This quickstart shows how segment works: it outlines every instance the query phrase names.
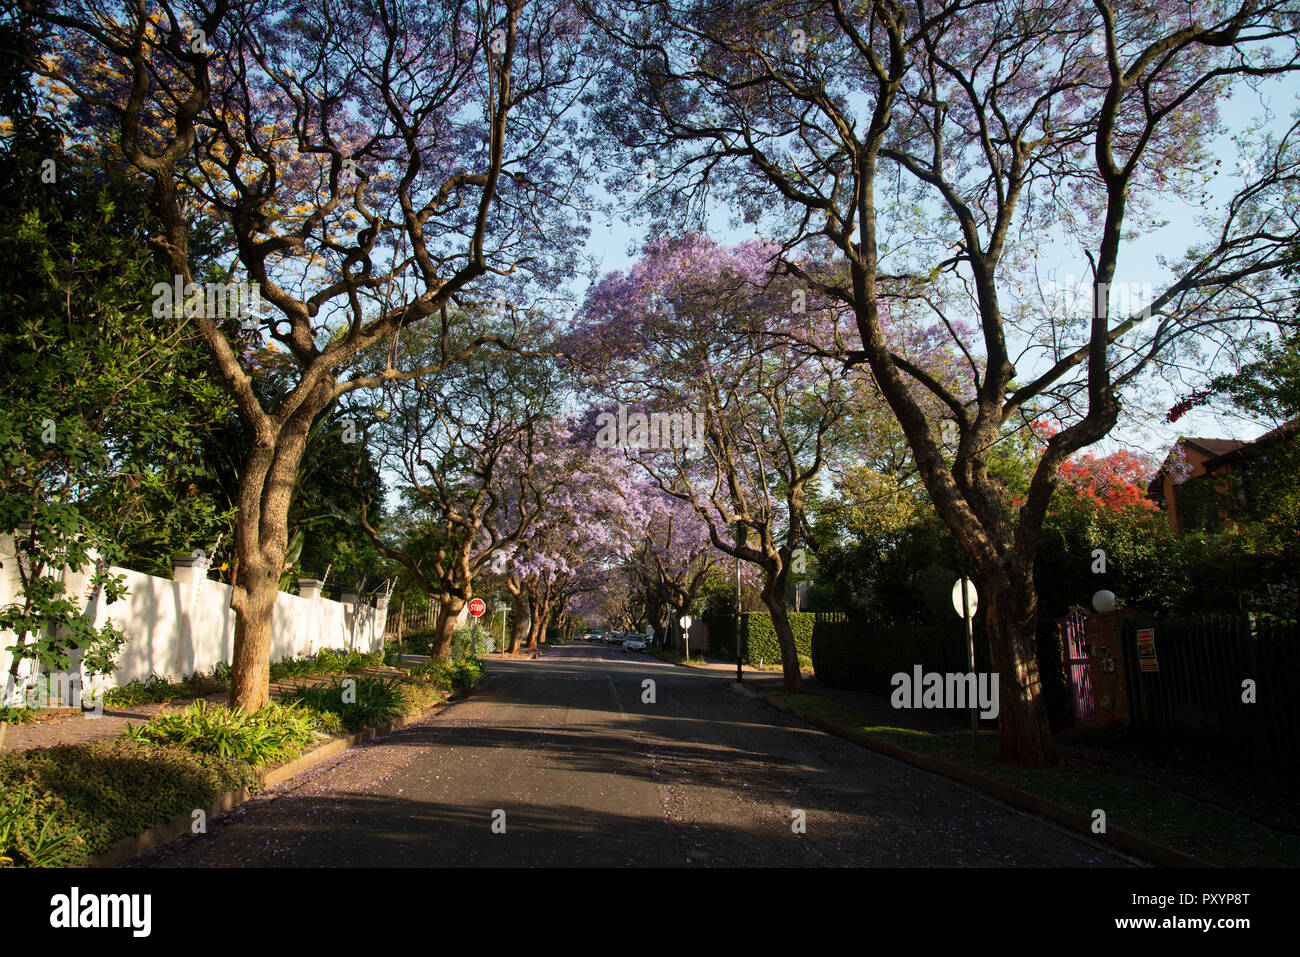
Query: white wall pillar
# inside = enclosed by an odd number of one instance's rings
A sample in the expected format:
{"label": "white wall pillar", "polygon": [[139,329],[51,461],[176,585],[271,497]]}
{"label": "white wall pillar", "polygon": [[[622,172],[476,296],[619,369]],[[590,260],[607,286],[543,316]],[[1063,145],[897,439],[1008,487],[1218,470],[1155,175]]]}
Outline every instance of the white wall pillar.
{"label": "white wall pillar", "polygon": [[176,554],[172,556],[173,580],[180,586],[178,631],[169,663],[170,670],[177,675],[186,674],[186,664],[195,657],[201,636],[197,634],[196,622],[198,602],[206,582],[209,563],[208,558],[192,554]]}
{"label": "white wall pillar", "polygon": [[360,613],[360,599],[359,592],[353,588],[346,588],[341,590],[339,600],[343,607],[342,623],[344,648],[349,651],[353,650],[356,639],[358,620]]}
{"label": "white wall pillar", "polygon": [[372,618],[372,626],[370,640],[370,651],[383,651],[383,639],[386,629],[388,609],[390,599],[388,595],[381,594],[376,597]]}
{"label": "white wall pillar", "polygon": [[323,613],[323,599],[322,592],[324,581],[320,579],[305,578],[298,580],[299,596],[311,602],[307,632],[308,637],[307,646],[300,654],[313,655],[318,651],[322,643],[318,640],[324,629],[324,625],[322,621]]}
{"label": "white wall pillar", "polygon": [[318,579],[299,579],[298,582],[300,597],[310,600],[314,600],[320,598],[324,582]]}

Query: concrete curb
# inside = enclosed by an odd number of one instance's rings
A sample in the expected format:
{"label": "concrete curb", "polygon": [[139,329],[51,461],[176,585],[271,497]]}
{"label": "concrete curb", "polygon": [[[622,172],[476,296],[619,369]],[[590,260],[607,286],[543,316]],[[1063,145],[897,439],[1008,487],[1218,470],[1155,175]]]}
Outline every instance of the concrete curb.
{"label": "concrete curb", "polygon": [[[259,774],[263,790],[271,788],[308,769],[360,745],[431,717],[464,700],[467,694],[420,711],[378,725],[370,726],[334,739],[302,755],[294,760]],[[95,868],[111,868],[126,862],[153,848],[190,833],[193,821],[193,811],[186,811],[137,835],[124,838],[108,851],[94,857],[88,866]],[[223,793],[215,803],[203,809],[205,820],[209,821],[256,796],[254,792],[241,790]]]}
{"label": "concrete curb", "polygon": [[1214,866],[1196,858],[1156,843],[1131,832],[1109,826],[1104,834],[1093,834],[1091,816],[1064,807],[967,767],[903,748],[886,741],[839,726],[777,701],[765,693],[736,688],[771,707],[839,737],[920,768],[980,789],[1012,805],[1039,815],[1092,838],[1099,839],[1133,855],[1166,867],[1184,867],[1207,868]]}

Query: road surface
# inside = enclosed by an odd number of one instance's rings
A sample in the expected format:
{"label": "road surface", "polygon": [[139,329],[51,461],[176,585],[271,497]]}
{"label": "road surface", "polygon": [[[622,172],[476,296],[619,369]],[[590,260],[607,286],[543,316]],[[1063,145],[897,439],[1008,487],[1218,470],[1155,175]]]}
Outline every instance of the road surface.
{"label": "road surface", "polygon": [[429,720],[316,766],[210,823],[206,834],[188,836],[135,860],[132,866],[413,866],[1133,866],[1130,858],[964,786],[832,737],[730,690],[726,676],[676,667],[612,646],[578,644],[549,650],[540,660],[489,661],[486,681],[474,695]]}

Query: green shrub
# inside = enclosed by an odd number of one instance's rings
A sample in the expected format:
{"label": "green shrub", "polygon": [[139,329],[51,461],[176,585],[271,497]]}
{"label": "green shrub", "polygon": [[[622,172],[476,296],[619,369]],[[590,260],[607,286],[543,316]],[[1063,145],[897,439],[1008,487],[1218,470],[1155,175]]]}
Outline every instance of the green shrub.
{"label": "green shrub", "polygon": [[341,715],[333,711],[320,711],[307,707],[306,709],[312,716],[316,730],[329,735],[339,735],[345,730]]}
{"label": "green shrub", "polygon": [[275,680],[312,673],[314,662],[312,657],[305,656],[297,658],[287,658],[279,661],[271,662],[269,670],[270,680]]}
{"label": "green shrub", "polygon": [[351,672],[356,672],[383,664],[385,657],[382,651],[370,653],[362,652],[358,650],[348,651],[341,649],[322,649],[313,656],[307,656],[270,663],[270,676],[272,680],[306,675]]}
{"label": "green shrub", "polygon": [[48,795],[39,793],[29,782],[0,791],[0,867],[54,867],[75,865],[83,859],[84,838],[75,827],[59,822],[56,804]]}
{"label": "green shrub", "polygon": [[186,688],[178,682],[172,682],[165,678],[155,674],[145,681],[136,680],[107,691],[104,696],[104,704],[111,706],[134,706],[142,704],[169,701],[184,694]]}
{"label": "green shrub", "polygon": [[[782,661],[780,648],[770,612],[744,612],[741,617],[742,657],[745,663],[756,666],[761,662],[765,665],[779,665]],[[813,634],[820,615],[822,619],[833,613],[787,612],[792,631],[797,655],[811,662]],[[734,614],[717,614],[709,618],[710,641],[727,657],[734,657],[735,631],[736,627]]]}
{"label": "green shrub", "polygon": [[332,649],[322,649],[315,655],[314,659],[307,659],[310,663],[312,671],[318,673],[329,673],[343,670],[346,653]]}
{"label": "green shrub", "polygon": [[410,654],[429,654],[435,635],[435,628],[417,629],[403,635],[402,642],[403,653]]}
{"label": "green shrub", "polygon": [[450,658],[454,661],[458,661],[475,658],[483,654],[489,654],[496,650],[495,637],[482,627],[468,625],[454,630],[450,652]]}
{"label": "green shrub", "polygon": [[258,768],[295,759],[314,739],[314,718],[300,708],[272,703],[252,714],[199,700],[182,711],[161,714],[143,725],[129,726],[122,733],[131,740],[161,744],[177,744],[192,752],[236,759]]}
{"label": "green shrub", "polygon": [[416,680],[409,680],[404,678],[399,683],[399,688],[402,700],[402,714],[414,714],[422,711],[448,698],[448,691],[432,682],[424,682]]}
{"label": "green shrub", "polygon": [[482,674],[482,665],[478,658],[452,662],[433,660],[423,663],[411,669],[407,675],[409,680],[432,684],[445,690],[456,691],[465,691],[477,684]]}
{"label": "green shrub", "polygon": [[[362,675],[354,678],[338,679],[327,685],[305,686],[296,688],[288,700],[320,714],[336,714],[345,730],[353,731],[390,720],[402,713],[402,694],[397,681],[376,676]],[[355,700],[344,703],[345,681],[353,684]]]}
{"label": "green shrub", "polygon": [[[104,703],[109,706],[127,707],[150,703],[165,702],[182,697],[203,697],[228,689],[228,667],[224,673],[219,665],[210,676],[195,672],[176,682],[155,674],[145,681],[136,680],[105,692]],[[217,675],[225,673],[224,680]]]}
{"label": "green shrub", "polygon": [[6,706],[0,706],[0,722],[16,725],[21,725],[29,723],[34,720],[40,709],[35,707],[27,706],[20,707]]}
{"label": "green shrub", "polygon": [[0,758],[0,802],[11,821],[10,835],[17,833],[19,842],[4,852],[18,863],[42,862],[84,867],[93,855],[107,851],[119,841],[181,814],[212,805],[223,792],[260,789],[257,773],[244,761],[191,751],[175,745],[159,745],[117,737],[80,744],[62,745],[7,754]]}

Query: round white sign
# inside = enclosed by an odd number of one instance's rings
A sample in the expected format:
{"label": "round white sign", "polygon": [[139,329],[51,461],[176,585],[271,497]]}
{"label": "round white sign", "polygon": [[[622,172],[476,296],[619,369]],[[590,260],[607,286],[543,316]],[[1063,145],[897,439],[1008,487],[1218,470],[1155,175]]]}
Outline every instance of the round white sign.
{"label": "round white sign", "polygon": [[968,577],[959,580],[953,585],[952,596],[952,601],[954,609],[959,616],[963,615],[962,583],[965,582],[967,593],[967,600],[969,604],[969,612],[972,618],[978,609],[978,595],[974,584]]}

